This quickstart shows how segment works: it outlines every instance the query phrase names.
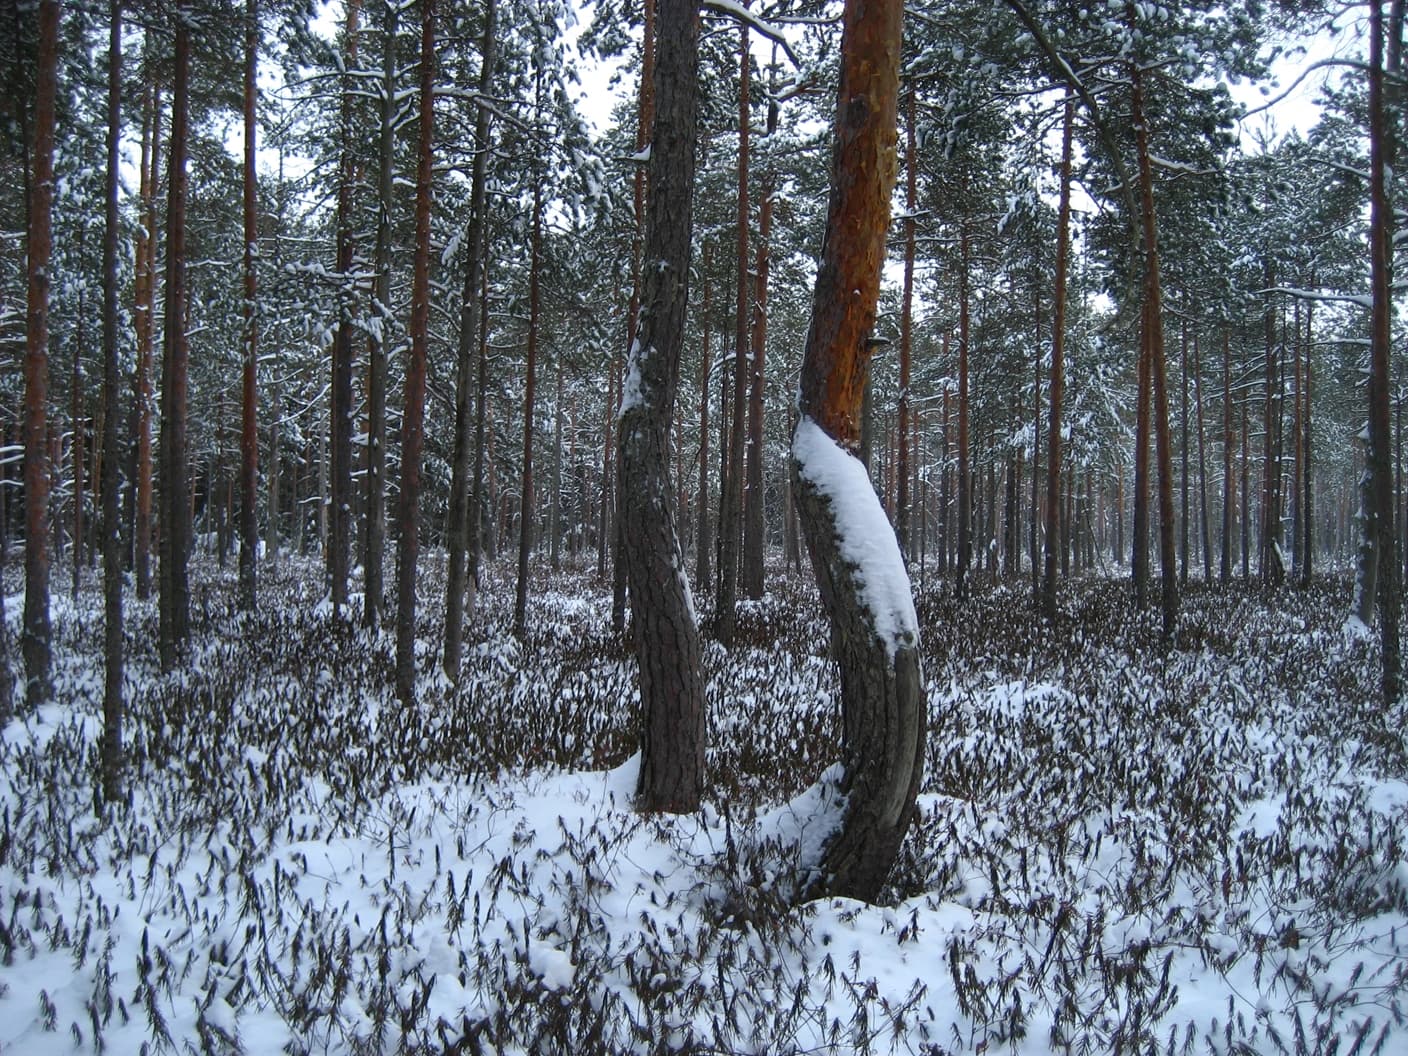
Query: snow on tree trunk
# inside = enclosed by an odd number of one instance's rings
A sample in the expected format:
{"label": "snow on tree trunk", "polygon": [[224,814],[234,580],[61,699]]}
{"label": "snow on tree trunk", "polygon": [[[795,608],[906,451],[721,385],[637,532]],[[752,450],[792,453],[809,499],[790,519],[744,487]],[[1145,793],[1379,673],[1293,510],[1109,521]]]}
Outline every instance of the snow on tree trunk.
{"label": "snow on tree trunk", "polygon": [[357,167],[353,155],[353,143],[358,134],[354,127],[352,73],[356,66],[360,0],[352,0],[346,5],[344,79],[341,107],[341,154],[336,209],[336,267],[339,285],[339,321],[333,344],[331,368],[331,426],[329,442],[329,539],[325,540],[333,613],[340,616],[348,601],[352,483],[351,468],[354,412],[352,379],[355,290],[353,279],[355,252],[353,229],[353,186],[357,179]]}
{"label": "snow on tree trunk", "polygon": [[631,514],[621,518],[625,564],[635,618],[635,645],[639,666],[643,724],[636,806],[641,810],[687,812],[698,808],[704,782],[705,710],[698,630],[683,557],[673,520],[668,474],[669,431],[673,416],[688,299],[698,102],[697,76],[698,44],[697,0],[660,0],[658,48],[654,73],[655,116],[649,164],[649,196],[642,298],[638,332],[630,352],[619,420],[619,443],[623,508]]}
{"label": "snow on tree trunk", "polygon": [[835,825],[815,861],[803,862],[802,893],[811,896],[831,894],[874,900],[884,883],[911,818],[923,765],[925,711],[918,648],[918,630],[908,578],[895,536],[863,465],[853,454],[859,437],[861,405],[897,164],[896,118],[901,18],[900,0],[885,0],[867,5],[848,0],[843,17],[842,63],[828,220],[801,376],[800,411],[792,448],[792,472],[799,512],[832,631],[832,647],[842,675],[843,765],[835,805]]}

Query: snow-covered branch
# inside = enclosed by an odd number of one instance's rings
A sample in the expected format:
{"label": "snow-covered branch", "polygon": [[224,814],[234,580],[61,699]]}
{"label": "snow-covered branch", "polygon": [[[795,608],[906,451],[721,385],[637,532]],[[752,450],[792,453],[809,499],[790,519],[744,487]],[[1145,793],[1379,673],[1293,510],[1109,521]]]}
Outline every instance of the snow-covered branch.
{"label": "snow-covered branch", "polygon": [[800,67],[802,64],[780,29],[756,15],[734,0],[703,0],[702,6],[706,9],[731,17],[754,29],[761,35],[777,44],[784,52],[794,67]]}

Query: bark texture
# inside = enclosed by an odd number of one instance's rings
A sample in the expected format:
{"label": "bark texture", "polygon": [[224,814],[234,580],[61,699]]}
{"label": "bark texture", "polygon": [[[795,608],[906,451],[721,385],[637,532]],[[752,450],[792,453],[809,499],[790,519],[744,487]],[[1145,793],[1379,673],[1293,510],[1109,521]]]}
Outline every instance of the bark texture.
{"label": "bark texture", "polygon": [[699,639],[684,562],[673,519],[668,473],[668,435],[673,416],[688,299],[697,121],[698,0],[660,0],[654,84],[655,115],[650,162],[645,258],[658,264],[645,270],[639,328],[633,342],[619,424],[622,500],[632,515],[622,518],[625,559],[635,619],[635,646],[639,664],[642,711],[641,762],[637,787],[637,808],[649,811],[689,812],[697,808],[704,785],[705,717]]}
{"label": "bark texture", "polygon": [[118,352],[118,302],[119,166],[121,79],[121,0],[112,0],[110,7],[109,58],[107,112],[107,157],[103,251],[103,297],[102,324],[104,413],[101,434],[102,450],[100,496],[103,527],[104,617],[105,675],[103,705],[104,725],[101,752],[102,793],[105,801],[114,803],[122,797],[123,759],[123,698],[124,654],[122,584],[123,576],[118,494],[119,484],[117,414],[119,379]]}
{"label": "bark texture", "polygon": [[398,597],[396,632],[396,680],[398,697],[406,704],[414,703],[415,665],[416,575],[419,548],[418,523],[421,454],[423,450],[429,317],[430,218],[432,185],[433,93],[435,74],[435,0],[422,0],[419,111],[419,136],[415,214],[415,248],[410,325],[410,354],[406,372],[402,438],[401,477],[398,516],[400,532],[397,575]]}
{"label": "bark texture", "polygon": [[903,276],[900,339],[897,457],[897,487],[894,523],[897,537],[903,554],[909,559],[911,547],[910,477],[910,410],[909,389],[911,381],[914,276],[916,249],[917,172],[918,160],[916,137],[916,105],[915,90],[911,87],[907,97],[905,120],[906,148],[906,192],[905,196]]}
{"label": "bark texture", "polygon": [[[333,344],[331,368],[331,429],[329,441],[330,496],[327,556],[334,616],[340,616],[348,601],[348,582],[351,546],[351,470],[353,423],[353,388],[352,384],[355,293],[352,280],[354,261],[352,189],[356,174],[351,145],[355,135],[351,74],[344,76],[341,118],[342,147],[336,209],[336,269],[340,286],[339,322]],[[356,66],[360,0],[350,0],[346,7],[344,66],[349,72]]]}
{"label": "bark texture", "polygon": [[[911,819],[922,770],[925,712],[917,642],[883,639],[854,565],[842,548],[859,526],[841,521],[845,512],[803,468],[794,442],[792,473],[801,520],[832,629],[832,647],[841,672],[844,744],[840,818],[813,874],[802,879],[805,895],[836,894],[872,900],[879,894]],[[896,117],[901,30],[900,0],[848,0],[843,17],[841,72],[828,220],[801,376],[799,436],[812,422],[844,450],[854,453],[859,439],[861,405],[897,164]],[[866,488],[860,494],[878,507],[879,498]],[[893,559],[903,577],[903,565],[897,547]]]}
{"label": "bark texture", "polygon": [[737,272],[734,356],[732,367],[732,399],[726,445],[727,458],[722,491],[719,525],[719,586],[716,603],[715,634],[724,645],[732,645],[736,628],[736,607],[744,500],[745,402],[747,390],[747,363],[750,353],[749,329],[748,236],[749,194],[750,70],[749,33],[746,23],[740,26],[739,128],[738,135],[736,250]]}
{"label": "bark texture", "polygon": [[378,205],[374,255],[373,313],[379,321],[368,343],[367,388],[367,438],[363,546],[363,568],[364,586],[363,625],[372,629],[378,626],[384,601],[384,555],[386,528],[386,439],[387,351],[394,328],[391,306],[391,212],[394,200],[393,165],[397,111],[396,92],[396,41],[400,9],[395,2],[387,5],[383,47],[382,92],[379,134],[377,190]]}
{"label": "bark texture", "polygon": [[58,0],[43,0],[39,6],[35,115],[27,241],[27,314],[26,325],[23,474],[26,500],[25,593],[21,639],[26,679],[26,702],[31,708],[49,700],[52,694],[51,673],[52,656],[49,605],[49,515],[50,467],[47,412],[49,372],[48,358],[50,281],[49,264],[52,245],[53,164],[57,86],[57,55],[60,13]]}
{"label": "bark texture", "polygon": [[188,125],[190,47],[189,9],[186,3],[178,0],[175,11],[175,53],[168,183],[166,290],[163,354],[162,420],[159,442],[160,481],[160,515],[159,636],[162,670],[172,670],[189,637],[189,597],[188,562],[191,536],[187,455],[188,349],[186,334],[186,210],[188,178],[186,168]]}
{"label": "bark texture", "polygon": [[1401,680],[1399,630],[1402,602],[1394,525],[1394,500],[1391,449],[1389,376],[1390,306],[1389,254],[1392,219],[1387,189],[1385,147],[1387,128],[1384,102],[1384,23],[1381,0],[1370,0],[1371,44],[1369,89],[1371,202],[1370,207],[1371,299],[1368,446],[1366,473],[1371,502],[1366,504],[1364,532],[1377,556],[1377,596],[1382,644],[1381,679],[1382,701],[1387,708],[1397,704]]}
{"label": "bark texture", "polygon": [[255,266],[258,232],[256,161],[256,122],[258,25],[257,0],[247,0],[246,19],[243,113],[244,123],[243,193],[244,249],[243,253],[245,344],[242,373],[241,488],[239,576],[239,598],[242,609],[252,611],[256,604],[256,555],[258,542],[255,522],[258,456],[257,425],[257,364],[258,324],[256,306],[257,284]]}
{"label": "bark texture", "polygon": [[1047,618],[1054,618],[1056,611],[1057,555],[1057,513],[1060,503],[1060,475],[1062,471],[1062,404],[1064,392],[1064,356],[1067,266],[1069,246],[1070,194],[1073,129],[1073,104],[1068,96],[1064,109],[1057,241],[1048,446],[1046,524],[1042,608]]}
{"label": "bark texture", "polygon": [[[472,394],[478,390],[474,373],[480,325],[480,288],[482,284],[490,117],[488,105],[477,108],[475,128],[475,154],[471,186],[470,216],[466,231],[466,266],[462,292],[457,351],[455,426],[447,527],[448,561],[443,666],[448,678],[458,681],[466,610],[466,576],[471,535],[470,518],[478,516],[478,510],[470,511],[471,443],[477,431],[471,405]],[[481,62],[478,88],[482,97],[488,95],[493,77],[495,1],[487,0],[480,49]],[[474,405],[482,414],[482,405]]]}

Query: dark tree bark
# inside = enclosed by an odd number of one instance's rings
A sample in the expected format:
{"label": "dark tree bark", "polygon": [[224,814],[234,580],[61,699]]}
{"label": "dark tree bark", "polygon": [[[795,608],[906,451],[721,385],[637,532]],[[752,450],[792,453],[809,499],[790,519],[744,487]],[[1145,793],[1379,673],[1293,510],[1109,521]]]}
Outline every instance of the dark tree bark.
{"label": "dark tree bark", "polygon": [[[1263,466],[1262,508],[1259,570],[1263,582],[1270,586],[1279,586],[1284,577],[1280,540],[1280,500],[1275,418],[1279,417],[1277,400],[1278,366],[1274,306],[1269,295],[1263,316],[1264,320]],[[1265,264],[1264,284],[1268,290],[1276,284],[1276,276],[1273,264],[1268,260]]]}
{"label": "dark tree bark", "polygon": [[1303,484],[1303,446],[1302,400],[1304,393],[1302,365],[1301,305],[1298,299],[1294,304],[1292,339],[1289,345],[1293,361],[1292,458],[1293,471],[1290,492],[1290,503],[1292,514],[1292,578],[1299,584],[1302,575],[1303,561],[1304,526],[1301,520],[1303,509],[1300,497]]}
{"label": "dark tree bark", "polygon": [[561,506],[563,444],[563,377],[561,357],[557,357],[554,363],[554,372],[553,449],[554,453],[552,469],[548,537],[550,566],[555,572],[560,566]]}
{"label": "dark tree bark", "polygon": [[[952,473],[949,465],[950,449],[951,393],[946,383],[942,395],[941,466],[940,509],[938,531],[938,573],[944,574],[948,573],[950,548],[950,509],[952,502]],[[945,360],[947,357],[948,337],[945,333],[944,342]]]}
{"label": "dark tree bark", "polygon": [[969,433],[969,362],[970,308],[969,241],[966,215],[960,221],[959,326],[957,416],[957,532],[956,593],[960,599],[965,598],[972,556],[972,496]]}
{"label": "dark tree bark", "polygon": [[1392,469],[1390,401],[1390,305],[1389,244],[1392,219],[1387,188],[1385,146],[1388,130],[1384,99],[1384,21],[1381,0],[1370,0],[1370,64],[1369,77],[1371,316],[1370,335],[1368,449],[1366,457],[1367,494],[1363,526],[1366,548],[1373,550],[1377,566],[1376,593],[1381,635],[1381,692],[1385,707],[1397,704],[1401,679],[1399,629],[1402,602],[1394,525],[1394,498]]}
{"label": "dark tree bark", "polygon": [[168,175],[167,242],[162,404],[159,459],[161,474],[160,505],[159,649],[162,669],[171,671],[189,639],[189,598],[188,565],[191,535],[187,457],[188,349],[186,334],[186,211],[188,178],[186,170],[189,97],[190,31],[189,9],[186,0],[177,0],[175,7],[174,73]]}
{"label": "dark tree bark", "polygon": [[331,377],[331,428],[329,440],[329,492],[327,560],[334,617],[340,617],[347,604],[351,540],[353,397],[352,389],[355,292],[352,277],[354,258],[352,190],[356,174],[351,145],[355,136],[351,71],[357,65],[360,0],[349,0],[346,9],[344,68],[349,72],[343,78],[341,108],[341,156],[339,167],[336,214],[336,269],[339,285],[339,321],[332,348]]}
{"label": "dark tree bark", "polygon": [[674,525],[668,482],[668,431],[672,422],[687,308],[696,144],[698,33],[697,0],[660,0],[658,55],[653,75],[656,107],[649,165],[649,202],[644,259],[659,263],[644,272],[642,311],[630,358],[629,375],[619,421],[622,499],[631,516],[623,518],[626,565],[635,617],[635,645],[639,666],[643,723],[636,805],[640,810],[686,812],[698,808],[704,776],[705,717],[699,641],[683,559]]}
{"label": "dark tree bark", "polygon": [[[750,392],[748,408],[747,467],[742,579],[744,596],[756,600],[762,598],[764,591],[765,501],[763,465],[764,459],[764,369],[768,316],[768,288],[770,269],[770,247],[776,174],[773,160],[769,158],[763,174],[760,192],[753,321],[751,337]],[[770,149],[776,133],[778,118],[778,105],[775,88],[769,92],[766,132]]]}
{"label": "dark tree bark", "polygon": [[1250,578],[1250,538],[1251,510],[1249,477],[1250,469],[1249,444],[1249,424],[1247,404],[1243,402],[1241,410],[1240,435],[1241,448],[1240,465],[1240,486],[1239,490],[1241,506],[1240,529],[1241,575],[1244,582]]}
{"label": "dark tree bark", "polygon": [[[514,633],[521,641],[526,635],[526,609],[529,584],[529,559],[531,550],[534,506],[533,443],[535,408],[535,377],[541,306],[541,240],[543,207],[542,188],[544,173],[539,169],[533,182],[533,199],[531,223],[529,279],[529,313],[525,369],[518,564],[514,617]],[[540,113],[542,105],[542,72],[540,68],[535,75],[535,113]]]}
{"label": "dark tree bark", "polygon": [[[621,501],[624,485],[620,478],[623,470],[618,453],[612,464],[615,474],[615,487],[612,494],[615,515],[610,526],[613,561],[612,627],[615,634],[624,635],[626,628],[628,575],[624,564],[625,528]],[[655,0],[643,0],[644,27],[642,45],[642,65],[638,88],[636,144],[638,155],[643,151],[654,124]],[[642,257],[645,222],[646,168],[638,165],[634,175],[634,236],[632,244],[632,291],[627,314],[626,345],[628,351],[638,331],[642,276]],[[607,434],[608,453],[615,434],[612,423],[608,421]],[[615,380],[617,396],[623,395],[623,379],[618,375]]]}
{"label": "dark tree bark", "polygon": [[1036,332],[1033,380],[1033,439],[1031,465],[1031,513],[1028,545],[1034,598],[1040,603],[1043,574],[1043,561],[1039,553],[1041,462],[1040,455],[1042,428],[1042,354],[1040,350],[1044,339],[1040,295],[1037,291],[1034,295],[1034,314],[1036,321]]}
{"label": "dark tree bark", "polygon": [[1056,547],[1057,513],[1061,502],[1060,477],[1063,470],[1061,445],[1062,407],[1064,391],[1064,336],[1066,309],[1067,266],[1069,249],[1070,197],[1074,102],[1068,97],[1064,106],[1056,260],[1047,472],[1046,538],[1042,600],[1043,611],[1048,619],[1054,619],[1056,611],[1057,555]]}
{"label": "dark tree bark", "polygon": [[750,347],[749,337],[750,299],[748,276],[750,81],[749,27],[744,22],[740,27],[740,61],[737,181],[736,265],[737,279],[731,417],[726,445],[727,459],[719,526],[720,537],[719,588],[716,601],[715,632],[717,640],[731,646],[736,630],[736,609],[743,510],[745,402],[747,390],[747,363]]}
{"label": "dark tree bark", "polygon": [[[489,442],[487,401],[489,377],[489,354],[488,343],[489,325],[488,270],[486,266],[482,270],[479,292],[477,374],[475,404],[475,438],[469,530],[466,614],[472,614],[480,585],[481,565],[485,549],[486,499],[486,467]],[[494,543],[490,526],[490,547]]]}
{"label": "dark tree bark", "polygon": [[391,302],[391,213],[394,201],[393,164],[395,152],[395,126],[398,109],[396,97],[397,70],[396,45],[399,16],[399,2],[387,2],[385,15],[377,178],[377,219],[374,254],[374,283],[372,311],[378,322],[368,343],[367,386],[367,435],[363,546],[364,607],[363,625],[375,629],[379,624],[384,603],[384,556],[386,529],[386,437],[387,353],[394,324]]}
{"label": "dark tree bark", "polygon": [[908,94],[905,115],[906,157],[906,179],[905,214],[903,224],[904,251],[902,300],[900,330],[897,463],[898,484],[896,497],[895,528],[901,551],[907,562],[911,556],[911,498],[909,488],[910,450],[910,397],[912,345],[914,272],[916,247],[917,174],[918,158],[916,139],[916,91],[912,86]]}
{"label": "dark tree bark", "polygon": [[1302,521],[1304,531],[1303,560],[1301,571],[1301,587],[1309,587],[1313,573],[1315,532],[1314,527],[1313,478],[1314,463],[1313,459],[1312,430],[1313,415],[1311,398],[1313,392],[1311,343],[1313,311],[1313,303],[1308,303],[1306,310],[1306,352],[1304,372],[1305,387],[1302,448],[1304,461],[1302,499],[1303,508]]}
{"label": "dark tree bark", "polygon": [[1201,348],[1199,339],[1195,334],[1193,346],[1193,375],[1198,451],[1198,473],[1201,550],[1205,584],[1211,584],[1213,577],[1207,480],[1206,439],[1203,398],[1201,386]]}
{"label": "dark tree bark", "polygon": [[143,220],[137,246],[137,267],[135,279],[135,318],[137,342],[137,356],[134,386],[135,431],[133,549],[137,599],[148,600],[151,592],[151,544],[153,495],[153,423],[154,393],[152,377],[155,337],[156,238],[157,216],[156,202],[161,140],[161,105],[159,88],[153,88],[151,95],[150,153],[143,168],[144,183],[141,192]]}
{"label": "dark tree bark", "polygon": [[121,800],[123,779],[123,701],[124,651],[122,590],[123,578],[119,504],[119,479],[117,414],[119,385],[118,344],[118,313],[119,279],[118,266],[121,80],[122,76],[121,25],[121,0],[111,0],[109,31],[105,208],[103,248],[103,299],[102,324],[104,413],[101,434],[102,463],[100,488],[102,521],[104,588],[104,725],[101,751],[102,799],[110,803]]}
{"label": "dark tree bark", "polygon": [[258,234],[256,159],[257,52],[259,37],[257,0],[247,0],[246,7],[244,88],[243,105],[244,130],[243,191],[244,251],[243,258],[245,343],[242,376],[241,481],[239,580],[240,606],[251,612],[256,606],[256,570],[257,558],[256,501],[258,461],[257,414],[257,357],[258,339],[256,259]]}
{"label": "dark tree bark", "polygon": [[[1161,564],[1162,638],[1166,644],[1174,640],[1179,605],[1176,560],[1169,403],[1167,390],[1159,255],[1148,125],[1144,103],[1143,73],[1138,58],[1133,58],[1130,65],[1131,93],[1131,118],[1135,134],[1139,168],[1140,206],[1144,261],[1144,309],[1141,336],[1142,353],[1152,385],[1155,408],[1153,426],[1155,437],[1159,487],[1159,535]],[[1126,3],[1126,19],[1132,33],[1138,27],[1134,3]]]}
{"label": "dark tree bark", "polygon": [[1131,567],[1136,607],[1142,611],[1148,604],[1149,578],[1148,522],[1149,518],[1149,447],[1151,424],[1151,373],[1149,361],[1149,350],[1143,337],[1146,321],[1141,311],[1139,349],[1137,355],[1137,381],[1133,504],[1131,522]]}
{"label": "dark tree bark", "polygon": [[[486,195],[489,156],[490,108],[484,104],[477,108],[475,128],[475,154],[471,184],[470,215],[466,231],[466,265],[462,291],[457,350],[455,425],[447,530],[448,564],[443,666],[448,678],[458,681],[467,601],[466,575],[472,531],[470,519],[479,517],[478,509],[470,510],[471,428],[479,430],[471,415],[471,392],[478,390],[471,377],[479,344],[481,286],[484,271]],[[487,97],[492,87],[496,2],[487,0],[480,48],[479,95]],[[484,409],[476,402],[476,411]]]}
{"label": "dark tree bark", "polygon": [[793,443],[792,473],[801,519],[832,630],[832,649],[840,667],[844,741],[839,824],[802,886],[805,895],[840,895],[874,900],[886,879],[912,815],[923,768],[925,712],[918,649],[918,630],[903,561],[892,533],[884,532],[879,551],[859,557],[851,544],[884,514],[862,466],[852,456],[859,438],[859,413],[884,258],[891,194],[896,174],[896,118],[901,19],[900,0],[847,1],[844,15],[832,182],[827,225],[801,376],[799,421]]}
{"label": "dark tree bark", "polygon": [[1225,586],[1231,579],[1233,517],[1235,480],[1233,472],[1233,455],[1234,449],[1233,416],[1230,385],[1230,335],[1225,326],[1222,333],[1223,355],[1222,359],[1223,449],[1223,471],[1224,481],[1222,515],[1222,531],[1219,579]]}
{"label": "dark tree bark", "polygon": [[711,242],[706,238],[703,243],[702,256],[703,301],[701,325],[703,342],[700,371],[700,440],[699,463],[697,554],[696,586],[698,590],[709,591],[712,577],[710,556],[713,546],[709,505],[709,484],[710,432],[709,417],[711,357],[711,274]]}
{"label": "dark tree bark", "polygon": [[1187,324],[1185,320],[1180,327],[1180,461],[1180,487],[1179,544],[1178,548],[1179,564],[1178,574],[1180,587],[1186,588],[1188,576],[1190,519],[1189,514],[1189,424],[1188,401],[1189,394],[1188,333]]}
{"label": "dark tree bark", "polygon": [[415,699],[415,662],[416,576],[419,546],[418,517],[421,454],[423,449],[429,312],[430,221],[432,188],[435,61],[435,0],[421,0],[421,43],[419,89],[419,131],[415,210],[415,248],[410,323],[410,353],[406,371],[398,513],[399,533],[397,578],[398,596],[396,631],[396,678],[398,698],[409,706]]}
{"label": "dark tree bark", "polygon": [[24,416],[24,477],[26,520],[25,553],[25,595],[21,639],[26,678],[26,701],[31,708],[47,701],[52,697],[51,671],[52,655],[49,603],[49,499],[51,470],[48,443],[48,423],[50,258],[52,246],[52,208],[54,193],[54,152],[60,7],[58,0],[41,0],[39,7],[35,109],[28,210],[27,257],[27,307]]}
{"label": "dark tree bark", "polygon": [[84,544],[84,492],[86,484],[84,472],[85,466],[83,379],[81,351],[87,344],[86,328],[87,312],[85,290],[80,287],[73,350],[70,392],[70,424],[72,436],[70,454],[73,488],[71,501],[73,525],[71,600],[76,606],[80,589]]}

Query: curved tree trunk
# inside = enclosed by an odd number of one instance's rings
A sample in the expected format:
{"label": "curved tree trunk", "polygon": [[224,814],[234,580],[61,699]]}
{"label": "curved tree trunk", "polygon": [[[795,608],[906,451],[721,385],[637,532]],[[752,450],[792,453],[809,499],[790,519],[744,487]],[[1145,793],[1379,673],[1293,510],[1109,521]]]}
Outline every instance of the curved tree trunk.
{"label": "curved tree trunk", "polygon": [[859,436],[859,419],[896,169],[896,116],[902,4],[897,0],[847,1],[844,16],[832,184],[826,232],[801,377],[800,418],[795,432],[791,467],[801,520],[832,629],[832,649],[841,669],[844,746],[837,827],[802,882],[805,895],[835,894],[873,900],[880,892],[910,821],[922,771],[925,713],[918,649],[918,627],[903,558],[863,465],[853,455]]}

